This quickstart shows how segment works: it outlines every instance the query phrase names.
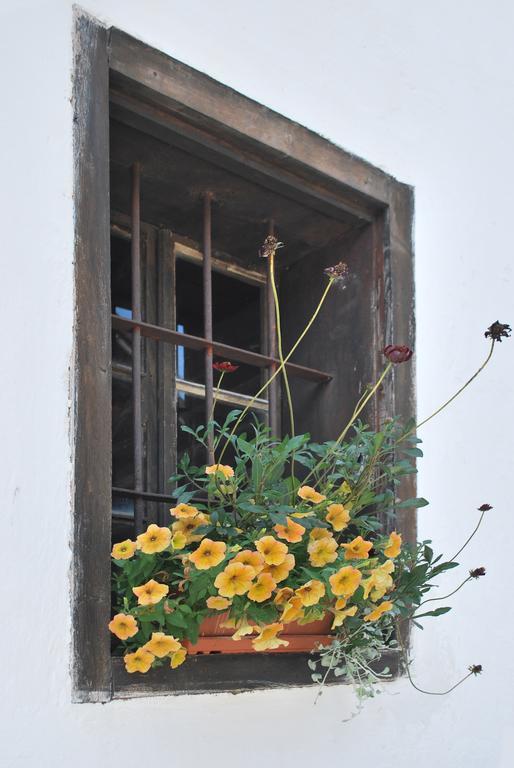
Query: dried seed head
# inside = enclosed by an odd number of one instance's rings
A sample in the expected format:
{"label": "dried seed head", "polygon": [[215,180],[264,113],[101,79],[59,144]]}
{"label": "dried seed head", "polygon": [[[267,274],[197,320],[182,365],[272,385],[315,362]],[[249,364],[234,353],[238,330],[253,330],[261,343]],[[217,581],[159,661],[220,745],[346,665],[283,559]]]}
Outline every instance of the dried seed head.
{"label": "dried seed head", "polygon": [[335,265],[324,269],[324,274],[333,280],[340,282],[345,281],[349,274],[349,269],[346,263],[341,261]]}
{"label": "dried seed head", "polygon": [[468,668],[470,672],[471,673],[475,675],[481,674],[483,670],[482,665],[478,664],[479,665],[470,665]]}
{"label": "dried seed head", "polygon": [[278,241],[276,237],[272,235],[268,235],[265,240],[263,244],[259,250],[259,256],[263,258],[267,258],[275,255],[276,250],[285,246],[283,243]]}
{"label": "dried seed head", "polygon": [[500,323],[499,321],[495,321],[487,330],[484,335],[486,338],[489,337],[495,341],[500,342],[502,341],[502,337],[506,338],[510,337],[511,327],[507,324]]}
{"label": "dried seed head", "polygon": [[478,509],[478,511],[485,512],[490,510],[494,508],[490,505],[486,503],[483,503]]}
{"label": "dried seed head", "polygon": [[470,577],[477,579],[486,575],[486,571],[485,567],[479,567],[469,571]]}

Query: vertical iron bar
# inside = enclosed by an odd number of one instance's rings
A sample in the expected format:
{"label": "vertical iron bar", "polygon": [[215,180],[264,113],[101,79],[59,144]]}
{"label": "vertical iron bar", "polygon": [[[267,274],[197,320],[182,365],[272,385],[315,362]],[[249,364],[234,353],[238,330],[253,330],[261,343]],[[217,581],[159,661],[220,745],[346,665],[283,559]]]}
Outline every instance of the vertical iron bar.
{"label": "vertical iron bar", "polygon": [[[132,339],[132,377],[134,456],[134,488],[137,493],[143,491],[143,446],[142,423],[141,390],[141,333],[139,328],[134,328]],[[141,313],[141,253],[140,244],[141,240],[140,223],[140,200],[141,168],[139,162],[135,162],[132,167],[131,212],[131,253],[132,275],[132,319],[137,322],[142,320]],[[144,504],[142,497],[135,497],[135,523],[136,535],[143,530]]]}
{"label": "vertical iron bar", "polygon": [[[269,356],[277,358],[277,339],[276,318],[274,300],[271,281],[271,260],[268,258],[268,276],[266,288],[267,302],[268,353]],[[279,376],[270,383],[268,390],[269,424],[272,436],[279,437]],[[268,235],[274,235],[274,222],[272,218],[269,222]],[[269,369],[269,377],[276,371],[277,365],[273,364]]]}
{"label": "vertical iron bar", "polygon": [[[204,338],[212,343],[213,335],[212,298],[212,194],[208,192],[204,194],[203,203],[203,297],[204,321]],[[206,426],[211,417],[213,405],[213,355],[212,346],[205,349],[205,410]],[[214,447],[213,433],[209,430],[208,435],[207,463],[211,465],[214,461]]]}

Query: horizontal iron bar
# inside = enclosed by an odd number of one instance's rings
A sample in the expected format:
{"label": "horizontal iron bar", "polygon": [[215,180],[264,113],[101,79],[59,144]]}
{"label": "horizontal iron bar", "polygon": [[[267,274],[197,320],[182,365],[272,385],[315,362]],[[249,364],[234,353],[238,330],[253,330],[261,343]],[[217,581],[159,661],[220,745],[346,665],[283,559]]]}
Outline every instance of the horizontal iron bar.
{"label": "horizontal iron bar", "polygon": [[[217,402],[227,403],[234,405],[248,406],[252,401],[251,410],[259,410],[268,411],[268,401],[259,397],[255,399],[248,395],[242,394],[227,390],[216,390],[216,396]],[[192,396],[202,398],[205,396],[205,386],[201,384],[182,379],[176,379],[176,385],[177,391],[183,392]]]}
{"label": "horizontal iron bar", "polygon": [[[269,367],[273,364],[280,365],[280,361],[275,358],[213,341],[212,343],[202,338],[143,322],[137,322],[131,319],[120,317],[112,314],[112,324],[115,329],[130,331],[139,327],[142,336],[185,347],[190,349],[203,350],[212,347],[213,353],[218,356],[223,357],[229,360],[248,364],[261,368]],[[331,374],[310,368],[287,362],[286,366],[287,372],[293,376],[317,382],[328,382],[333,378]]]}
{"label": "horizontal iron bar", "polygon": [[122,496],[126,496],[132,498],[139,498],[151,501],[166,502],[176,502],[176,498],[163,494],[154,493],[145,491],[139,491],[118,487],[113,487],[112,490],[113,495]]}

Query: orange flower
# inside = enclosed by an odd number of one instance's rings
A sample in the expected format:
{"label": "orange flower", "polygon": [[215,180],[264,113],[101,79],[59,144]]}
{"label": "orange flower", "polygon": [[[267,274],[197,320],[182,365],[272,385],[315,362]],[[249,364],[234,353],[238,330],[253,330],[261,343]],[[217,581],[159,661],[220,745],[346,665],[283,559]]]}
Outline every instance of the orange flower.
{"label": "orange flower", "polygon": [[334,629],[342,625],[346,617],[351,617],[355,615],[357,611],[357,606],[353,606],[344,610],[337,610],[335,613],[333,622],[331,628]]}
{"label": "orange flower", "polygon": [[364,621],[368,622],[377,620],[385,613],[389,611],[393,608],[393,603],[390,601],[385,601],[364,617]]}
{"label": "orange flower", "polygon": [[364,599],[367,599],[371,592],[371,598],[374,602],[382,598],[386,592],[391,590],[394,586],[392,578],[390,574],[394,571],[394,564],[392,560],[388,560],[380,566],[371,571],[371,576],[362,582],[364,589]]}
{"label": "orange flower", "polygon": [[318,504],[326,500],[326,496],[319,493],[313,488],[307,485],[301,487],[298,491],[298,496],[305,501],[309,501],[313,503]]}
{"label": "orange flower", "polygon": [[278,541],[272,536],[265,536],[255,542],[256,549],[263,555],[266,565],[279,565],[284,562],[285,559],[288,552],[287,546],[283,543]]}
{"label": "orange flower", "polygon": [[216,465],[207,466],[205,472],[208,475],[213,475],[217,473],[221,473],[225,479],[232,478],[234,475],[234,469],[228,465],[214,464]]}
{"label": "orange flower", "polygon": [[324,584],[318,580],[310,580],[301,587],[296,590],[296,595],[299,596],[302,602],[303,606],[309,606],[316,605],[325,594],[326,590]]}
{"label": "orange flower", "polygon": [[366,541],[360,535],[350,542],[342,544],[341,545],[345,550],[345,560],[356,559],[367,559],[369,551],[373,546],[372,542]]}
{"label": "orange flower", "polygon": [[294,596],[284,605],[280,621],[287,624],[302,618],[304,614],[302,600],[300,596]]}
{"label": "orange flower", "polygon": [[278,589],[275,596],[274,601],[275,605],[284,605],[289,599],[293,597],[294,593],[294,589],[287,587],[283,587],[285,588]]}
{"label": "orange flower", "polygon": [[134,587],[132,590],[134,594],[138,597],[138,603],[141,605],[154,605],[160,602],[163,597],[168,594],[169,588],[167,585],[161,584],[152,579],[146,583],[138,587]]}
{"label": "orange flower", "polygon": [[231,601],[225,598],[218,596],[211,596],[206,600],[207,607],[214,610],[223,611],[228,609],[232,605]]}
{"label": "orange flower", "polygon": [[190,543],[199,541],[203,538],[203,534],[197,534],[196,531],[199,527],[206,525],[210,522],[209,517],[201,513],[200,513],[193,518],[186,518],[180,519],[173,523],[171,527],[174,534],[181,533],[186,537],[187,543]]}
{"label": "orange flower", "polygon": [[360,585],[362,575],[360,571],[352,566],[345,566],[338,571],[329,578],[332,592],[335,596],[351,597]]}
{"label": "orange flower", "polygon": [[181,649],[181,643],[172,636],[164,634],[163,632],[155,632],[151,634],[151,639],[142,647],[158,658],[162,658]]}
{"label": "orange flower", "polygon": [[237,642],[243,637],[253,633],[253,632],[258,630],[255,626],[249,624],[245,618],[240,620],[240,621],[236,623],[236,632],[232,636],[232,640]]}
{"label": "orange flower", "polygon": [[341,610],[345,608],[347,603],[347,598],[342,597],[337,599],[334,607],[336,611]]}
{"label": "orange flower", "polygon": [[171,515],[178,518],[191,518],[195,517],[199,514],[199,510],[194,506],[183,503],[179,503],[176,507],[169,510]]}
{"label": "orange flower", "polygon": [[291,518],[286,517],[287,525],[282,525],[278,524],[273,527],[278,537],[292,543],[300,542],[306,529],[298,523],[294,522]]}
{"label": "orange flower", "polygon": [[270,574],[264,572],[259,575],[255,583],[251,587],[247,595],[249,599],[255,602],[262,602],[270,598],[274,589],[276,588],[276,583]]}
{"label": "orange flower", "polygon": [[245,594],[250,589],[254,574],[254,569],[241,563],[229,563],[224,570],[216,578],[214,583],[220,594],[224,597],[230,598],[239,595]]}
{"label": "orange flower", "polygon": [[269,565],[265,567],[265,572],[271,575],[277,584],[289,577],[290,571],[295,567],[295,559],[294,555],[289,553],[286,556],[284,561],[278,565]]}
{"label": "orange flower", "polygon": [[137,544],[129,539],[121,542],[114,545],[112,549],[111,556],[115,559],[122,560],[131,558],[134,554],[137,548]]}
{"label": "orange flower", "polygon": [[181,646],[179,650],[175,651],[170,658],[170,668],[174,669],[181,665],[186,660],[187,654],[187,650]]}
{"label": "orange flower", "polygon": [[310,532],[309,537],[309,546],[313,542],[323,538],[332,538],[333,536],[332,532],[327,528],[318,527],[314,527]]}
{"label": "orange flower", "polygon": [[334,530],[339,532],[346,528],[350,520],[350,515],[348,510],[344,505],[337,503],[328,506],[327,509],[326,521],[332,526]]}
{"label": "orange flower", "polygon": [[384,550],[384,554],[389,558],[393,558],[397,557],[400,552],[402,543],[402,535],[395,532],[392,532],[389,537],[388,543]]}
{"label": "orange flower", "polygon": [[199,570],[206,570],[219,565],[225,557],[226,551],[226,544],[223,542],[215,542],[205,537],[197,549],[193,553],[189,555],[189,560],[194,563],[195,567]]}
{"label": "orange flower", "polygon": [[140,672],[145,673],[149,670],[155,658],[154,655],[142,647],[137,650],[133,653],[126,654],[124,657],[125,666],[128,673]]}
{"label": "orange flower", "polygon": [[253,568],[256,575],[262,571],[264,567],[264,556],[259,552],[248,550],[242,550],[235,556],[231,562],[239,562]]}
{"label": "orange flower", "polygon": [[334,562],[337,558],[337,552],[338,546],[336,540],[333,538],[325,537],[314,541],[309,544],[308,548],[310,563],[316,567],[323,567],[329,563]]}
{"label": "orange flower", "polygon": [[155,524],[150,524],[148,527],[146,532],[137,536],[137,546],[144,554],[152,554],[161,552],[168,548],[170,544],[172,535],[170,529],[166,527],[160,527]]}
{"label": "orange flower", "polygon": [[139,629],[136,619],[130,615],[120,613],[115,615],[108,625],[109,630],[121,640],[125,640],[136,635]]}
{"label": "orange flower", "polygon": [[277,637],[277,635],[283,628],[283,623],[276,622],[264,627],[256,638],[252,640],[252,644],[255,651],[263,651],[277,648],[281,646],[286,646],[290,644],[286,641],[282,640]]}

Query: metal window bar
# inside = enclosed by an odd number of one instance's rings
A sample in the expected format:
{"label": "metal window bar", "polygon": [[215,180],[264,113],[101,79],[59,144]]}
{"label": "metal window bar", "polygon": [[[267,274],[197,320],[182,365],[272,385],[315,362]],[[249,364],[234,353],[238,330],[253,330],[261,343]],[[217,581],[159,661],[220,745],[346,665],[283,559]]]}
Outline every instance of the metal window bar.
{"label": "metal window bar", "polygon": [[[213,403],[213,350],[212,346],[213,334],[212,291],[212,195],[208,191],[203,197],[203,301],[204,323],[204,337],[208,343],[204,350],[205,358],[205,423],[207,426],[212,417]],[[209,429],[207,435],[207,464],[214,464],[214,437],[212,429]]]}
{"label": "metal window bar", "polygon": [[[135,491],[140,494],[143,490],[143,449],[141,387],[141,330],[136,325],[133,330],[132,345],[132,385],[133,407],[134,461],[134,481]],[[139,162],[135,162],[132,167],[131,212],[131,228],[132,232],[131,245],[132,289],[132,317],[136,323],[141,321],[141,254],[140,207],[141,169]],[[143,529],[144,507],[143,499],[140,495],[135,498],[135,507],[134,518],[136,534],[140,533]]]}

